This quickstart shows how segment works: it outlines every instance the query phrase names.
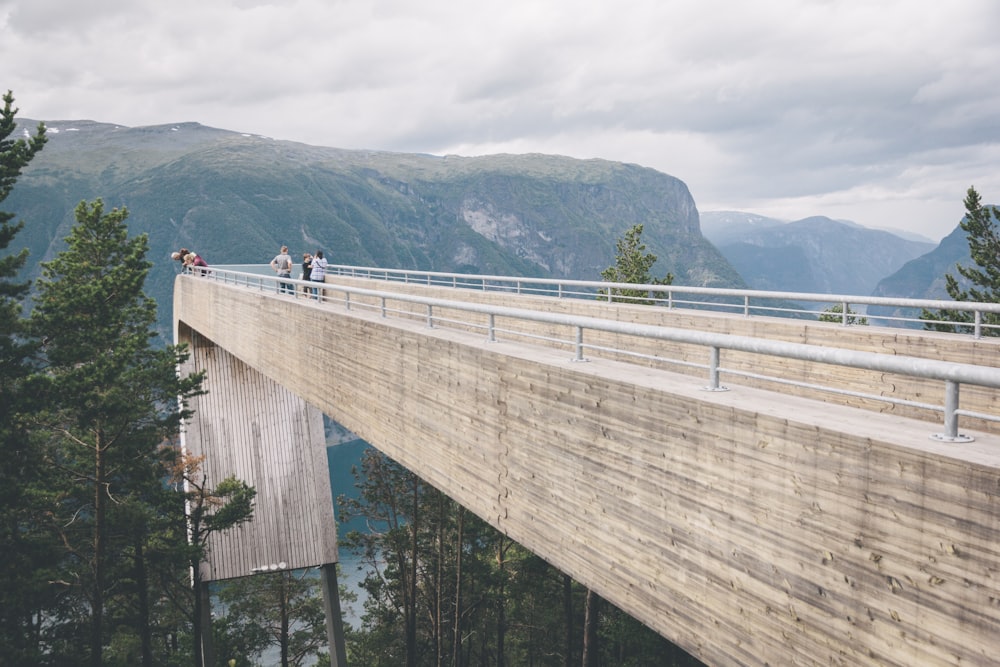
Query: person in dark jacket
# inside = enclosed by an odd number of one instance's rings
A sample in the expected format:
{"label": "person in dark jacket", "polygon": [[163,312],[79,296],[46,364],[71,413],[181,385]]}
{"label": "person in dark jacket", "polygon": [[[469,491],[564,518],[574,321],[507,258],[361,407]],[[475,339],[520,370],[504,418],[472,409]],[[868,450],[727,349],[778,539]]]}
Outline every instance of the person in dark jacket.
{"label": "person in dark jacket", "polygon": [[[301,280],[308,281],[311,279],[312,257],[310,253],[306,252],[303,255]],[[308,296],[311,291],[309,287],[305,286],[303,288],[304,294]]]}

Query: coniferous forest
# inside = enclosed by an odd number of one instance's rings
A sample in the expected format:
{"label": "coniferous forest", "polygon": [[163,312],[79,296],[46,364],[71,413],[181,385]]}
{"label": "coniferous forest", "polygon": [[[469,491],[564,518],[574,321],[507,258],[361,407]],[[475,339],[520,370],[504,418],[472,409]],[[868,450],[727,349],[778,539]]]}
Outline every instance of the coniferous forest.
{"label": "coniferous forest", "polygon": [[[253,517],[255,489],[231,476],[212,487],[205,484],[201,460],[178,449],[179,426],[190,415],[185,402],[202,391],[202,374],[176,375],[188,351],[159,341],[157,304],[145,291],[151,267],[147,234],[130,235],[126,207],[107,209],[101,199],[78,204],[63,250],[45,262],[35,282],[22,278],[29,253],[17,240],[29,222],[0,209],[0,550],[0,666],[201,666],[201,599],[193,593],[210,534],[234,528]],[[368,449],[355,472],[356,494],[337,499],[342,548],[353,553],[362,576],[360,596],[343,589],[348,663],[361,666],[576,666],[688,666],[700,662],[557,570],[377,451]],[[324,611],[316,574],[307,570],[261,574],[213,585],[211,642],[217,666],[329,664]],[[960,279],[946,274],[948,293],[955,300],[997,301],[1000,212],[969,189],[963,223],[975,267],[958,267]],[[7,92],[0,110],[0,208],[47,140],[44,124],[16,139],[14,96]],[[656,255],[646,254],[638,224],[619,242],[617,264],[601,275],[625,282],[670,285],[674,276],[651,277]],[[950,330],[963,325],[959,315],[950,314],[947,325],[928,324],[928,328]]]}
{"label": "coniferous forest", "polygon": [[367,594],[358,627],[348,635],[349,662],[360,665],[458,665],[643,666],[700,665],[698,661],[517,544],[373,448],[364,453],[357,476],[360,494],[353,498],[339,498],[338,515],[343,524],[362,517],[366,530],[348,532],[342,542],[358,556],[366,574],[362,587]]}
{"label": "coniferous forest", "polygon": [[[29,253],[17,247],[17,236],[27,223],[0,211],[0,545],[5,556],[0,571],[0,665],[201,666],[198,596],[192,594],[191,574],[205,554],[207,536],[239,525],[253,516],[254,489],[234,477],[205,487],[199,459],[183,455],[176,442],[187,399],[201,392],[202,375],[177,376],[176,370],[188,351],[157,340],[157,304],[144,291],[150,268],[148,236],[129,234],[127,208],[107,209],[99,199],[79,204],[64,250],[45,263],[35,283],[18,278]],[[697,663],[657,635],[604,602],[374,450],[358,470],[360,496],[340,502],[341,519],[363,518],[369,530],[349,532],[342,540],[365,565],[365,599],[347,639],[350,665],[684,665]],[[308,572],[279,572],[218,584],[213,601],[213,641],[217,665],[328,665],[323,610],[315,580]],[[29,136],[13,139],[17,110],[8,91],[0,117],[0,206],[7,199],[21,172],[44,147],[47,139],[42,123]]]}

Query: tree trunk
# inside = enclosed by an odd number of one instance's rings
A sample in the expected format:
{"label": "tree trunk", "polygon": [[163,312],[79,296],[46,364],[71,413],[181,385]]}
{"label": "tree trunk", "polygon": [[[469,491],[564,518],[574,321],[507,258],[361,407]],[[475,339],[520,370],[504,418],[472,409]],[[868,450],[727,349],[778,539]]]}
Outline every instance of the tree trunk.
{"label": "tree trunk", "polygon": [[106,543],[105,538],[105,524],[107,520],[107,503],[104,441],[99,429],[95,444],[94,513],[93,538],[94,542],[94,579],[91,600],[91,635],[90,642],[92,667],[100,667],[102,663],[105,562]]}
{"label": "tree trunk", "polygon": [[455,613],[453,633],[453,656],[452,663],[453,667],[462,667],[462,634],[463,630],[462,615],[462,577],[464,525],[465,508],[458,506],[455,567],[455,591],[454,595]]}
{"label": "tree trunk", "polygon": [[497,667],[504,667],[505,663],[505,641],[506,623],[505,612],[506,606],[505,593],[505,580],[506,576],[505,567],[505,549],[503,536],[500,536],[497,553],[499,581],[498,593],[496,597],[497,629]]}
{"label": "tree trunk", "polygon": [[288,597],[289,593],[288,586],[288,572],[280,572],[281,579],[280,583],[279,600],[280,628],[280,635],[279,639],[281,662],[281,667],[289,667],[289,620]]}
{"label": "tree trunk", "polygon": [[143,667],[153,667],[152,643],[150,621],[149,588],[143,542],[145,538],[145,532],[138,532],[135,541],[135,574],[138,599],[139,631],[140,635],[142,662]]}
{"label": "tree trunk", "polygon": [[572,588],[572,578],[567,575],[563,575],[563,607],[565,622],[564,647],[564,658],[563,663],[564,667],[570,667],[573,653],[573,611]]}
{"label": "tree trunk", "polygon": [[202,601],[201,588],[202,584],[200,575],[199,566],[197,559],[193,559],[191,565],[193,569],[193,586],[194,592],[192,625],[193,647],[194,667],[204,667],[203,653],[204,647],[204,642],[202,630]]}
{"label": "tree trunk", "polygon": [[600,597],[589,588],[586,597],[584,637],[583,646],[582,667],[598,667],[598,629],[600,610]]}
{"label": "tree trunk", "polygon": [[[193,556],[189,564],[192,570],[192,585],[194,593],[192,619],[192,632],[194,667],[204,667],[204,641],[202,629],[202,606],[200,562],[198,556]],[[201,523],[202,509],[199,504],[191,509],[188,516],[190,534],[195,542],[201,538]]]}
{"label": "tree trunk", "polygon": [[410,529],[410,535],[411,541],[408,568],[408,579],[406,583],[405,604],[406,663],[407,667],[415,667],[417,663],[416,629],[417,619],[416,601],[417,587],[418,535],[419,500],[419,479],[414,474],[413,479],[412,504],[412,513]]}
{"label": "tree trunk", "polygon": [[444,667],[444,649],[443,645],[444,639],[444,585],[444,562],[446,557],[445,548],[445,495],[437,494],[438,502],[437,535],[437,558],[434,605],[435,645],[436,659],[435,663],[437,667]]}

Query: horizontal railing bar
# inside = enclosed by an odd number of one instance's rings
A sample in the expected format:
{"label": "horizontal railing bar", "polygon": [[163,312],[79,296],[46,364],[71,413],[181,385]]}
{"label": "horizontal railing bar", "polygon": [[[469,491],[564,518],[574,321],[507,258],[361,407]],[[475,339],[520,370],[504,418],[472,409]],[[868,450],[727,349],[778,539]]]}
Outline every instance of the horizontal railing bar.
{"label": "horizontal railing bar", "polygon": [[[671,285],[661,285],[563,279],[519,277],[395,269],[389,269],[343,265],[329,265],[328,271],[342,272],[342,275],[353,275],[359,272],[380,273],[385,280],[388,273],[429,278],[476,280],[478,288],[484,281],[543,285],[585,287],[597,290],[616,289],[647,290],[651,293],[696,294],[706,296],[728,296],[741,298],[747,296],[754,298],[837,304],[887,306],[941,310],[975,311],[1000,314],[1000,303],[964,302],[949,300],[939,300],[835,294],[808,293]],[[692,302],[704,306],[704,301]],[[591,297],[595,293],[585,293]]]}
{"label": "horizontal railing bar", "polygon": [[[379,301],[381,313],[385,317],[387,300],[424,306],[426,325],[431,328],[444,323],[486,330],[490,340],[495,340],[497,317],[571,327],[575,332],[574,361],[584,361],[585,331],[595,331],[707,347],[711,351],[712,361],[709,365],[709,383],[712,390],[719,389],[719,350],[730,350],[753,354],[943,381],[945,398],[943,407],[913,402],[902,399],[872,396],[838,389],[761,376],[760,379],[833,393],[943,412],[945,432],[930,436],[940,441],[967,442],[973,438],[958,433],[959,391],[961,383],[1000,389],[1000,368],[940,360],[889,354],[670,327],[446,299],[417,294],[392,292],[327,282],[323,283],[274,277],[213,267],[191,271],[201,277],[211,277],[224,283],[238,284],[242,276],[248,288],[254,281],[260,291],[284,295],[278,283],[293,284],[293,294],[298,298],[298,286],[319,288],[320,302],[337,300],[334,295],[342,292],[345,308],[352,309],[352,295],[372,297]],[[482,314],[490,318],[488,327],[435,315],[435,308]],[[399,310],[406,318],[417,319],[416,313]],[[534,337],[524,332],[513,332],[517,336],[527,338]],[[544,338],[562,345],[564,340]],[[634,354],[621,349],[620,354]],[[361,307],[376,307],[361,303]]]}
{"label": "horizontal railing bar", "polygon": [[[646,338],[711,347],[826,364],[939,380],[946,380],[1000,389],[1000,368],[986,367],[963,363],[820,346],[735,335],[608,320],[591,317],[450,300],[405,293],[390,292],[330,283],[326,283],[324,289],[328,292],[340,292],[375,297],[383,297],[426,306],[448,308],[463,311],[607,332]],[[302,285],[317,284],[282,277],[282,282],[292,282]]]}

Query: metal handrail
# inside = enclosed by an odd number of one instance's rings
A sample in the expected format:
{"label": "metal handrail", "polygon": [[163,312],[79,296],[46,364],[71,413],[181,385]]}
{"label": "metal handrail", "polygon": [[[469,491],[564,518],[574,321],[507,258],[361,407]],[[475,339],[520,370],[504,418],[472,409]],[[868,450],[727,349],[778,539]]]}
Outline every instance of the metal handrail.
{"label": "metal handrail", "polygon": [[[829,313],[847,326],[853,318],[866,317],[892,327],[897,323],[922,323],[921,318],[896,315],[868,316],[866,312],[852,312],[851,306],[876,306],[901,309],[942,310],[972,313],[973,323],[940,321],[964,329],[971,329],[974,339],[982,338],[984,329],[996,329],[1000,327],[983,323],[981,315],[988,313],[1000,315],[1000,303],[967,302],[896,297],[809,293],[687,286],[622,283],[551,278],[538,278],[456,273],[342,265],[328,265],[329,274],[429,285],[554,296],[561,298],[593,298],[597,296],[625,303],[631,299],[611,293],[616,289],[647,291],[647,297],[633,297],[633,301],[650,301],[672,308],[681,305],[741,313],[747,317],[753,314],[806,315],[813,317],[825,314],[819,311],[762,303],[768,301],[800,302],[839,305],[841,313]],[[713,299],[734,299],[733,304],[707,300]]]}
{"label": "metal handrail", "polygon": [[[440,308],[488,315],[488,340],[496,340],[495,319],[499,317],[572,327],[575,333],[573,361],[583,361],[583,335],[586,330],[598,331],[708,347],[711,353],[708,390],[724,389],[719,383],[719,351],[723,349],[942,381],[946,384],[943,408],[921,404],[923,408],[938,409],[944,413],[944,432],[931,435],[934,439],[951,442],[969,442],[973,437],[958,433],[958,416],[962,414],[999,422],[998,416],[968,413],[959,409],[959,386],[965,384],[1000,389],[1000,368],[922,358],[846,349],[660,326],[445,299],[414,294],[391,292],[326,282],[305,281],[214,267],[207,269],[195,267],[192,273],[228,284],[247,286],[281,295],[281,284],[293,283],[295,291],[300,287],[319,287],[319,302],[331,301],[328,293],[344,293],[343,301],[349,311],[353,306],[352,295],[373,297],[379,300],[381,316],[386,317],[386,300],[423,305],[426,310],[426,320],[429,327],[444,321],[434,315],[434,308]],[[869,396],[883,401],[885,397]]]}

